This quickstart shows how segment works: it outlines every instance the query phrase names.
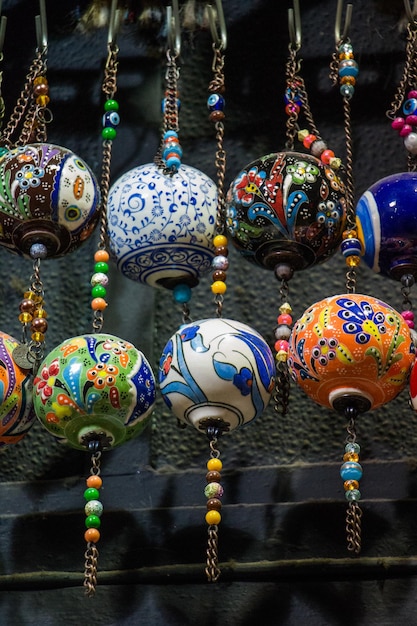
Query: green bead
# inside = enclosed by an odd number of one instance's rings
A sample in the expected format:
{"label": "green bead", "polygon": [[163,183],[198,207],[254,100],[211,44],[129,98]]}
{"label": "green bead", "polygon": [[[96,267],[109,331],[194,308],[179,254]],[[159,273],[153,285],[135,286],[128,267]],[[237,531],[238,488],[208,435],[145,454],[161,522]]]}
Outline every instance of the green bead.
{"label": "green bead", "polygon": [[85,526],[88,528],[100,528],[101,524],[101,522],[100,518],[96,515],[90,515],[86,518],[85,522]]}
{"label": "green bead", "polygon": [[105,103],[104,105],[104,109],[106,112],[111,111],[118,111],[119,109],[119,105],[117,101],[113,99],[108,99]]}
{"label": "green bead", "polygon": [[106,291],[105,287],[101,285],[96,285],[92,288],[91,293],[91,294],[93,298],[100,297],[102,298],[105,297],[107,292]]}
{"label": "green bead", "polygon": [[84,498],[88,501],[93,500],[97,500],[99,497],[99,491],[95,488],[89,487],[91,488],[87,488],[84,493]]}
{"label": "green bead", "polygon": [[109,270],[109,266],[106,262],[102,261],[98,262],[97,262],[94,267],[94,273],[103,273],[107,274]]}
{"label": "green bead", "polygon": [[111,140],[115,139],[116,135],[117,134],[115,129],[112,127],[106,127],[102,129],[102,138],[105,140]]}

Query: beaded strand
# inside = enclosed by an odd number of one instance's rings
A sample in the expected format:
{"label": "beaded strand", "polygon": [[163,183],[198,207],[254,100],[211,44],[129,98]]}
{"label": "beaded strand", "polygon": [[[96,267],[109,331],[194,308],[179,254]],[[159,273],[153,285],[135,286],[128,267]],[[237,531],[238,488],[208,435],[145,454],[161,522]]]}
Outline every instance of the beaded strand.
{"label": "beaded strand", "polygon": [[216,428],[208,428],[208,434],[210,441],[211,457],[206,464],[207,470],[206,478],[207,484],[204,491],[207,501],[207,511],[205,517],[206,522],[208,526],[208,533],[207,556],[205,572],[209,582],[216,582],[221,574],[218,564],[218,525],[221,521],[221,513],[222,503],[220,499],[223,495],[224,491],[223,487],[220,482],[221,476],[222,463],[219,457],[220,453],[216,448],[217,438],[221,431]]}

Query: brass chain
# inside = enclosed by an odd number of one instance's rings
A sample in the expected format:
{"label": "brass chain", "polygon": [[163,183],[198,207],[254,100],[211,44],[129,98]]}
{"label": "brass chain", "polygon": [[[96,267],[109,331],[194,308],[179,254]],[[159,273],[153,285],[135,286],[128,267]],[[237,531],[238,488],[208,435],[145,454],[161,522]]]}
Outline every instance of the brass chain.
{"label": "brass chain", "polygon": [[[33,364],[33,371],[36,372],[44,356],[44,341],[35,341],[31,339],[28,344],[28,358]],[[31,281],[30,286],[31,291],[37,295],[41,300],[43,305],[44,291],[44,287],[40,275],[40,258],[36,258],[33,263],[33,271],[30,280]],[[24,335],[26,338],[26,335],[28,324],[24,324]]]}
{"label": "brass chain", "polygon": [[[218,525],[210,525],[208,528],[208,539],[206,555],[206,566],[205,571],[208,582],[216,582],[218,579],[221,573],[218,563]],[[210,458],[220,458],[220,452],[217,448],[217,437],[210,438]]]}
{"label": "brass chain", "polygon": [[87,548],[85,552],[85,560],[84,581],[83,585],[85,589],[85,594],[89,597],[93,597],[96,591],[97,581],[97,576],[98,562],[99,552],[95,544],[91,542],[87,542]]}
{"label": "brass chain", "polygon": [[[2,132],[0,137],[2,144],[12,147],[20,143],[24,144],[28,131],[27,127],[22,131],[22,135],[13,144],[11,137],[18,127],[27,110],[32,97],[33,82],[36,77],[46,73],[46,62],[44,58],[45,49],[41,51],[37,50],[35,59],[33,61],[26,76],[25,83],[8,122]],[[35,112],[31,109],[32,117]]]}
{"label": "brass chain", "polygon": [[391,121],[395,118],[403,103],[405,92],[409,84],[415,80],[417,63],[416,47],[417,41],[417,30],[409,23],[407,27],[407,40],[406,45],[405,60],[402,77],[399,83],[393,100],[391,104],[391,108],[386,111],[386,115]]}
{"label": "brass chain", "polygon": [[[276,372],[275,385],[273,394],[274,404],[274,410],[283,416],[287,414],[288,410],[291,386],[291,382],[287,361],[280,361],[276,360]],[[287,279],[282,279],[279,292],[281,305],[288,301],[289,289],[289,285]]]}
{"label": "brass chain", "polygon": [[164,174],[173,175],[175,172],[169,168],[166,169],[162,156],[164,142],[163,139],[164,135],[169,129],[179,133],[178,89],[179,69],[177,65],[178,55],[168,49],[166,53],[167,58],[167,62],[165,78],[165,88],[164,111],[161,138],[159,147],[154,158],[154,162],[158,168],[163,168]]}
{"label": "brass chain", "polygon": [[349,504],[346,515],[347,548],[350,552],[354,552],[355,554],[359,554],[361,550],[361,527],[362,511],[357,501],[351,501]]}

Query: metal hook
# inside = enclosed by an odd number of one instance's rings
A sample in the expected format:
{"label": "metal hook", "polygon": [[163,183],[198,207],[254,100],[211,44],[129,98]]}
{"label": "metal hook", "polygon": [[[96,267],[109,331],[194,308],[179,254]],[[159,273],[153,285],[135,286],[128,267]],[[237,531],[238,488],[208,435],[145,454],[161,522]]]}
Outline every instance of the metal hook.
{"label": "metal hook", "polygon": [[[214,44],[218,48],[225,50],[227,46],[227,32],[223,9],[222,0],[215,0],[216,4],[216,9],[211,4],[207,4],[207,9],[210,29]],[[217,26],[217,22],[220,32],[219,32]]]}
{"label": "metal hook", "polygon": [[113,47],[117,45],[117,37],[119,32],[120,24],[121,10],[117,8],[117,0],[112,0],[110,11],[109,20],[108,37],[107,41],[108,45]]}
{"label": "metal hook", "polygon": [[353,5],[349,3],[346,8],[346,13],[344,25],[342,33],[341,31],[341,27],[343,6],[344,0],[338,0],[336,13],[335,28],[335,39],[336,45],[344,41],[348,38],[351,22],[352,17]]}
{"label": "metal hook", "polygon": [[301,22],[300,13],[299,0],[293,0],[293,8],[288,9],[288,24],[290,39],[290,46],[297,49],[301,47],[302,34],[301,27]]}
{"label": "metal hook", "polygon": [[48,41],[47,28],[47,22],[45,0],[39,0],[40,15],[35,16],[36,35],[37,43],[37,47],[40,51],[44,52],[47,48]]}
{"label": "metal hook", "polygon": [[2,8],[2,0],[0,0],[0,16],[1,14],[0,21],[0,55],[2,54],[4,45],[5,35],[7,23],[7,17],[2,15],[1,16]]}
{"label": "metal hook", "polygon": [[412,10],[411,6],[410,1],[408,0],[404,0],[404,6],[407,17],[410,24],[411,25],[415,28],[417,28],[417,23],[415,17],[415,13],[417,9],[414,5]]}
{"label": "metal hook", "polygon": [[166,6],[167,28],[167,41],[168,49],[173,51],[176,56],[180,56],[181,46],[181,35],[179,15],[179,7],[178,0],[172,0],[172,6]]}

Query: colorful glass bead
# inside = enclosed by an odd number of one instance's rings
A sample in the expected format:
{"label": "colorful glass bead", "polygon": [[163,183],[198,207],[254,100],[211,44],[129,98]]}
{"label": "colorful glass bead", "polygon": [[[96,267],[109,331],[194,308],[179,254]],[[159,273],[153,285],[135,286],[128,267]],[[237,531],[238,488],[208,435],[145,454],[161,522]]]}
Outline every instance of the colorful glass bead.
{"label": "colorful glass bead", "polygon": [[334,170],[311,155],[292,152],[284,152],[265,156],[247,165],[232,182],[227,197],[226,227],[234,244],[246,259],[267,269],[275,269],[283,257],[295,269],[303,269],[325,261],[336,252],[340,244],[345,222],[345,187]]}
{"label": "colorful glass bead", "polygon": [[353,489],[345,492],[345,496],[346,500],[351,501],[359,501],[361,498],[361,492],[357,489]]}
{"label": "colorful glass bead", "polygon": [[260,416],[268,403],[274,386],[275,374],[275,366],[272,353],[267,343],[257,332],[245,324],[230,319],[207,319],[194,322],[181,327],[171,338],[166,345],[161,356],[159,368],[159,382],[163,399],[180,421],[195,426],[198,430],[201,423],[208,418],[221,419],[232,430]]}
{"label": "colorful glass bead", "polygon": [[223,496],[224,492],[224,490],[221,484],[216,482],[211,482],[207,484],[205,488],[204,493],[207,498],[218,498]]}
{"label": "colorful glass bead", "polygon": [[357,403],[366,410],[375,408],[395,398],[405,386],[415,358],[415,349],[408,326],[400,314],[387,304],[378,299],[359,294],[343,294],[330,297],[311,305],[294,325],[289,342],[288,366],[293,379],[316,403],[335,409]]}
{"label": "colorful glass bead", "polygon": [[209,111],[213,111],[218,110],[223,111],[223,110],[225,106],[225,102],[224,98],[220,94],[214,93],[208,97],[207,104]]}
{"label": "colorful glass bead", "polygon": [[362,477],[363,472],[360,464],[356,462],[349,461],[344,463],[343,464],[340,470],[341,477],[344,481],[349,480],[357,480],[359,481]]}
{"label": "colorful glass bead", "polygon": [[98,500],[89,500],[85,506],[85,512],[87,516],[90,515],[95,515],[99,517],[102,515],[103,511],[103,507],[102,503]]}
{"label": "colorful glass bead", "polygon": [[201,275],[209,270],[214,253],[212,242],[216,226],[217,190],[215,183],[202,172],[183,164],[172,176],[166,175],[154,164],[147,164],[129,171],[116,181],[110,190],[108,205],[108,222],[109,248],[119,270],[129,278],[152,286],[172,289],[178,284],[187,284],[192,287],[198,284]]}
{"label": "colorful glass bead", "polygon": [[364,261],[373,271],[398,280],[405,274],[417,274],[417,213],[414,208],[417,194],[417,172],[401,172],[384,178],[373,184],[360,198],[356,207],[358,237],[362,244]]}
{"label": "colorful glass bead", "polygon": [[131,344],[112,335],[97,333],[93,335],[83,335],[67,339],[50,353],[40,366],[33,387],[34,406],[38,419],[52,435],[78,449],[86,449],[88,441],[95,437],[103,441],[103,449],[112,448],[140,434],[149,421],[155,400],[155,381],[149,364],[142,353]]}
{"label": "colorful glass bead", "polygon": [[73,153],[65,148],[45,143],[35,143],[9,150],[0,160],[0,244],[12,251],[29,257],[33,244],[44,244],[48,257],[61,256],[76,249],[92,234],[99,217],[99,187],[94,175],[86,163]]}

